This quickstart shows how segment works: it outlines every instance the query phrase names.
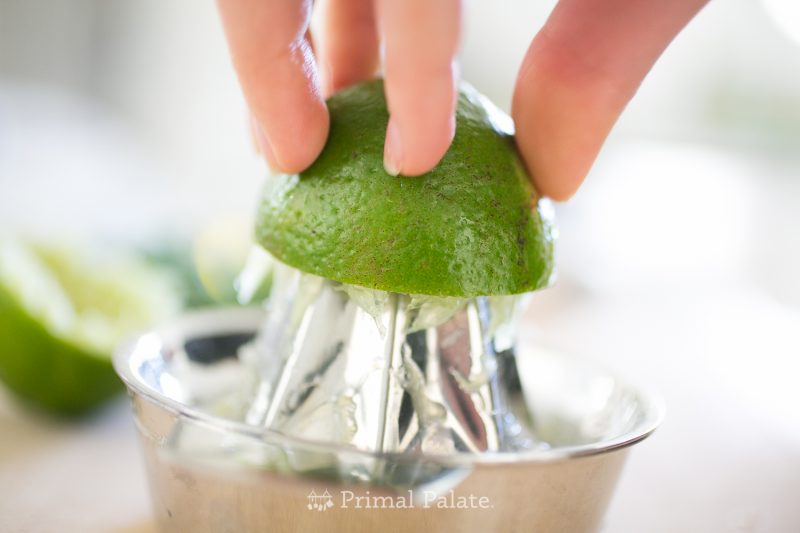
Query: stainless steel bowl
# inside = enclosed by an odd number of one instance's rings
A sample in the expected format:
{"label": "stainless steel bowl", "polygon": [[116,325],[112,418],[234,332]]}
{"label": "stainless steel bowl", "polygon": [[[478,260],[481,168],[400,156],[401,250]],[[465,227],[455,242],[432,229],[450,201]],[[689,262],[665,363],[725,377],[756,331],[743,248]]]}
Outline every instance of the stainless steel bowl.
{"label": "stainless steel bowl", "polygon": [[115,367],[128,386],[141,439],[157,521],[162,531],[191,532],[310,531],[504,531],[577,532],[598,530],[630,446],[650,435],[664,414],[659,400],[587,361],[523,346],[518,347],[517,364],[530,418],[523,421],[541,444],[534,449],[520,452],[462,453],[449,455],[369,452],[347,445],[316,442],[245,424],[242,406],[248,401],[248,370],[237,354],[254,336],[264,318],[263,310],[229,309],[193,314],[137,338],[117,350]]}

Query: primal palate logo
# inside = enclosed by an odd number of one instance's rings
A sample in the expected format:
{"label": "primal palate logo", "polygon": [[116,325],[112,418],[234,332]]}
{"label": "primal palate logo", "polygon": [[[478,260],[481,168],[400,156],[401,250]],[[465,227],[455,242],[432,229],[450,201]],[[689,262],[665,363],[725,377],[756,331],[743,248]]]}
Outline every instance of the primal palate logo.
{"label": "primal palate logo", "polygon": [[336,507],[343,509],[412,509],[416,508],[429,509],[433,508],[442,509],[490,509],[495,507],[487,496],[478,496],[473,494],[463,495],[456,495],[452,489],[444,494],[428,491],[415,492],[409,489],[405,494],[387,495],[372,495],[368,490],[359,494],[349,490],[339,490],[339,501],[338,505],[334,502],[334,498],[327,488],[323,493],[319,494],[313,489],[307,496],[307,509],[320,512]]}
{"label": "primal palate logo", "polygon": [[334,506],[333,498],[327,489],[326,489],[323,494],[319,495],[313,490],[307,495],[308,504],[307,505],[308,510],[315,510],[321,512],[326,510]]}

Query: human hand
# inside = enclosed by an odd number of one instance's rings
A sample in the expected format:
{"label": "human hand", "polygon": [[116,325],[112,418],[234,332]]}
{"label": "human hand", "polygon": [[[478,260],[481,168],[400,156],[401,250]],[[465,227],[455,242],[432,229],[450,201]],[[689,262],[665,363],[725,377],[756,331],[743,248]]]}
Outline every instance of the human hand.
{"label": "human hand", "polygon": [[[379,66],[379,43],[383,48],[383,72],[390,116],[384,152],[384,164],[388,173],[414,176],[428,171],[438,163],[450,145],[455,131],[456,76],[455,57],[460,36],[460,0],[319,0],[318,8],[323,10],[323,30],[312,48],[308,27],[312,4],[311,0],[217,0],[237,73],[253,117],[253,127],[261,151],[271,168],[285,172],[300,172],[315,160],[325,143],[330,123],[323,98],[338,89],[373,77]],[[665,47],[708,0],[561,0],[530,46],[517,79],[512,108],[518,146],[540,192],[557,200],[566,200],[578,189],[615,121]]]}

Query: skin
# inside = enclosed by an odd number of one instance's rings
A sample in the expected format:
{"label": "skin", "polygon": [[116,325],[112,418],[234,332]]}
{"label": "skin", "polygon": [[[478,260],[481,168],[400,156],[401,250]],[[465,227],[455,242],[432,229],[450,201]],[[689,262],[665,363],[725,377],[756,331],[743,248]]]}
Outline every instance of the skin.
{"label": "skin", "polygon": [[[329,119],[324,99],[336,90],[373,77],[382,68],[390,117],[384,148],[384,166],[391,175],[416,176],[431,170],[442,158],[454,137],[457,70],[454,63],[460,35],[460,0],[318,0],[315,9],[322,9],[322,30],[312,43],[308,30],[312,0],[217,0],[235,68],[253,117],[253,132],[261,152],[272,169],[293,174],[307,168],[321,152],[327,138]],[[567,200],[578,190],[616,120],[666,46],[708,0],[561,0],[529,47],[516,82],[512,106],[518,146],[539,191],[556,200]]]}

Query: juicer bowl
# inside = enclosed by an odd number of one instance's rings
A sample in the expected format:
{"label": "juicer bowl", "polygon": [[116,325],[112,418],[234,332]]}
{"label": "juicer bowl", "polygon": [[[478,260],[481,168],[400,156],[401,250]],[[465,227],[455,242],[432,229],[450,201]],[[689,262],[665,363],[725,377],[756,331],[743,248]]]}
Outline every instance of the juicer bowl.
{"label": "juicer bowl", "polygon": [[414,453],[376,453],[345,444],[304,439],[245,423],[246,404],[252,397],[252,370],[241,355],[253,339],[266,317],[262,309],[234,308],[193,313],[133,339],[118,349],[113,362],[129,391],[138,428],[158,527],[166,532],[340,531],[344,532],[489,531],[578,532],[598,530],[630,448],[653,432],[664,414],[661,402],[653,395],[588,361],[523,345],[517,347],[516,364],[520,386],[525,390],[525,430],[536,437],[537,445],[524,451],[444,454]]}

